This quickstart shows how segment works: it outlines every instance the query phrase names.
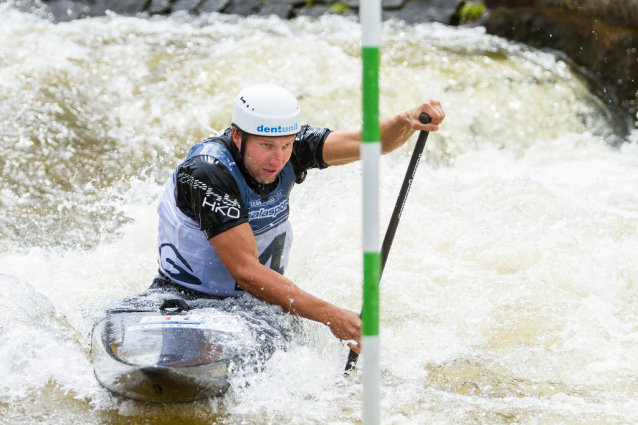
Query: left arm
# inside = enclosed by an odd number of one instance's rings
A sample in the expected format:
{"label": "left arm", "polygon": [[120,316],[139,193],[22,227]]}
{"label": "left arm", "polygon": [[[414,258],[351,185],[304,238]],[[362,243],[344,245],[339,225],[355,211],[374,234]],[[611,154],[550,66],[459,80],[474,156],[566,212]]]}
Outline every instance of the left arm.
{"label": "left arm", "polygon": [[[382,154],[386,154],[393,151],[404,144],[417,130],[432,131],[437,131],[445,116],[439,101],[430,100],[410,110],[405,111],[395,116],[382,119],[380,125]],[[329,165],[341,165],[350,163],[360,159],[360,150],[361,130],[342,130],[331,132],[326,139],[323,148],[323,160]],[[427,113],[431,118],[431,123],[423,124],[417,119],[421,113]]]}

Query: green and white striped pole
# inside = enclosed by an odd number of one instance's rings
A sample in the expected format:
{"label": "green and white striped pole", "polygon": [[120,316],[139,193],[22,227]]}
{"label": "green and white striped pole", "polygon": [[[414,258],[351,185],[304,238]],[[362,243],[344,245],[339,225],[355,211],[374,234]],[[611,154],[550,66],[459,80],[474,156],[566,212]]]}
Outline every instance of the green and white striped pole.
{"label": "green and white striped pole", "polygon": [[363,241],[364,269],[362,323],[362,349],[365,354],[363,374],[363,423],[367,425],[380,424],[380,376],[379,353],[379,285],[381,268],[379,234],[379,158],[381,153],[379,115],[379,65],[380,59],[379,50],[381,27],[381,0],[360,0],[360,20],[362,27],[362,54],[363,64],[362,87],[363,116],[361,154],[363,165]]}

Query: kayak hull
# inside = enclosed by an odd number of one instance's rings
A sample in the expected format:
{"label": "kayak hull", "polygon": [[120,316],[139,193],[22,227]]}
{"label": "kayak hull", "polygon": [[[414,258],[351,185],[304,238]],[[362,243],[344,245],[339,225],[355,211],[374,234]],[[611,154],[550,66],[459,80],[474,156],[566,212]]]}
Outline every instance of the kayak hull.
{"label": "kayak hull", "polygon": [[96,377],[102,386],[114,393],[132,399],[150,402],[190,402],[203,398],[221,396],[229,389],[229,371],[241,365],[242,329],[240,321],[230,316],[218,314],[207,319],[202,315],[160,315],[156,312],[142,312],[113,314],[101,320],[93,329],[91,357]]}

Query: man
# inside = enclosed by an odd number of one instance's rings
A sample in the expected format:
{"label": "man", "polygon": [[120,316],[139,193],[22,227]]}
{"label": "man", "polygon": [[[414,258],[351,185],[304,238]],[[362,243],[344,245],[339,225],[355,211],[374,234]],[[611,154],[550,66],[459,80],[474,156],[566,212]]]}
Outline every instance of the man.
{"label": "man", "polygon": [[[338,339],[353,341],[348,344],[355,352],[360,353],[361,321],[357,313],[337,307],[302,290],[283,275],[292,241],[292,231],[288,218],[289,209],[288,196],[294,184],[303,182],[308,169],[347,164],[359,159],[361,130],[334,131],[301,125],[301,113],[296,98],[284,88],[271,84],[258,84],[246,88],[240,92],[234,102],[231,127],[218,136],[207,139],[193,146],[185,159],[177,168],[159,204],[159,255],[160,276],[153,285],[176,286],[181,290],[205,297],[239,297],[247,292],[263,302],[280,306],[286,312],[325,324]],[[403,145],[416,130],[437,131],[445,116],[438,101],[428,101],[413,109],[383,120],[381,124],[382,153],[388,153]],[[417,119],[423,111],[431,116],[431,124],[423,125]]]}

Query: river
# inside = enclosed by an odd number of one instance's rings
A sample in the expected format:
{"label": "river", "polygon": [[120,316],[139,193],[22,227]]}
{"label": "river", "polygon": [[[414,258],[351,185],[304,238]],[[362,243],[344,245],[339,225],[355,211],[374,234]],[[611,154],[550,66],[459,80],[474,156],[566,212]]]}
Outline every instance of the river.
{"label": "river", "polygon": [[[439,132],[430,135],[381,283],[382,419],[384,424],[628,424],[638,420],[638,132],[618,146],[608,112],[573,69],[554,55],[488,35],[480,28],[456,28],[435,24],[407,25],[386,21],[382,30],[381,113],[387,117],[429,99],[441,100],[447,116]],[[178,405],[151,405],[115,397],[97,383],[89,361],[90,312],[95,303],[145,290],[156,273],[157,201],[173,169],[191,145],[229,125],[233,96],[248,84],[267,81],[283,85],[299,97],[304,122],[339,130],[360,126],[360,25],[340,16],[284,21],[275,18],[183,15],[148,19],[114,16],[55,24],[0,4],[0,423],[92,423],[345,424],[361,422],[361,375],[342,376],[348,350],[323,327],[304,321],[302,337],[286,351],[276,352],[261,373],[237,376],[225,398]],[[356,312],[361,306],[362,252],[361,165],[357,164],[313,171],[291,194],[291,216],[295,237],[287,276],[307,291]],[[381,223],[388,222],[416,138],[381,160]]]}

